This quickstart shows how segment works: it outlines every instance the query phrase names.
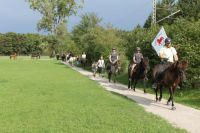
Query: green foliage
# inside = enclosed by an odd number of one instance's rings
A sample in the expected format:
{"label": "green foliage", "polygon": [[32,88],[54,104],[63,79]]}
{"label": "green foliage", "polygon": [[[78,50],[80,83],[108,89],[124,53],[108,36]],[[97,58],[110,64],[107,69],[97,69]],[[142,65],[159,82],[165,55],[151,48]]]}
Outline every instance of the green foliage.
{"label": "green foliage", "polygon": [[39,31],[42,30],[44,30],[51,33],[52,34],[57,34],[57,30],[58,26],[64,23],[66,24],[68,17],[76,13],[76,12],[80,5],[79,6],[75,0],[25,0],[29,2],[30,6],[32,9],[37,11],[42,15],[42,19],[39,21],[37,26]]}
{"label": "green foliage", "polygon": [[89,14],[82,15],[82,19],[80,23],[75,28],[74,26],[73,35],[73,39],[77,45],[77,47],[81,49],[81,52],[86,52],[88,61],[90,62],[95,61],[99,59],[101,55],[107,60],[112,48],[112,47],[116,47],[119,53],[119,54],[124,55],[122,46],[120,46],[122,43],[122,39],[116,34],[118,33],[117,30],[113,29],[112,27],[104,28],[98,24],[102,21],[101,20],[96,14],[92,13],[87,13]]}
{"label": "green foliage", "polygon": [[16,52],[18,55],[21,54],[25,55],[29,54],[33,52],[42,52],[42,47],[41,49],[40,45],[44,36],[37,34],[20,34],[9,32],[10,33],[1,34],[0,39],[0,53],[6,55],[8,55],[12,53],[12,52]]}
{"label": "green foliage", "polygon": [[198,21],[200,17],[200,0],[179,0],[178,3],[179,8],[182,10],[182,14],[185,19]]}

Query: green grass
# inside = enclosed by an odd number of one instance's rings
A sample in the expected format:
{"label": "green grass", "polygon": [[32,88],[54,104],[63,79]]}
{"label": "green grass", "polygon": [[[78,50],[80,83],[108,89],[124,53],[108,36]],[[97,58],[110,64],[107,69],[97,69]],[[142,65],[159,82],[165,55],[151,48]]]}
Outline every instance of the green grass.
{"label": "green grass", "polygon": [[[198,89],[190,89],[186,87],[184,87],[184,88],[180,90],[181,89],[177,89],[175,93],[175,102],[183,104],[197,109],[200,109],[200,88]],[[128,83],[127,73],[123,73],[117,76],[117,81],[123,84],[127,85]],[[153,84],[149,83],[147,85],[147,93],[155,94],[154,90],[151,87],[151,85]],[[169,94],[168,89],[164,88],[163,95],[163,97],[167,99],[169,98]],[[143,85],[140,81],[139,84],[138,83],[137,88],[142,89],[143,87]]]}
{"label": "green grass", "polygon": [[126,133],[130,132],[132,133],[136,132],[151,133],[160,132],[165,133],[184,132],[186,131],[174,127],[165,120],[150,113],[145,112],[143,108],[139,106],[134,102],[122,96],[106,91],[99,85],[95,82],[54,60],[23,60],[23,58],[16,60],[10,60],[0,57],[0,75],[1,73],[0,82],[0,133],[50,133],[48,132],[57,133],[102,133]]}

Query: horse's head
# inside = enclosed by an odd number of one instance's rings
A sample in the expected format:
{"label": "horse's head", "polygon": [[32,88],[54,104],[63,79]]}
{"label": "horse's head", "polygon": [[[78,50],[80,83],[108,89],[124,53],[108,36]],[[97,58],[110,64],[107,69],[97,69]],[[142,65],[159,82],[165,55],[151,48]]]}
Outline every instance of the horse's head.
{"label": "horse's head", "polygon": [[141,64],[145,70],[146,69],[149,67],[149,61],[148,57],[145,57],[141,59]]}
{"label": "horse's head", "polygon": [[188,65],[188,61],[182,60],[184,61],[176,61],[176,62],[172,64],[171,69],[179,69],[177,70],[185,71],[187,69]]}

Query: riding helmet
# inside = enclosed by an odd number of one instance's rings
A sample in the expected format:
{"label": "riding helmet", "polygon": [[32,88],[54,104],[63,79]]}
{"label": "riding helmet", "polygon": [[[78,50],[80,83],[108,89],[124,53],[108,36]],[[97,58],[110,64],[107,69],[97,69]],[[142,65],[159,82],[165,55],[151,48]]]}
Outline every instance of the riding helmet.
{"label": "riding helmet", "polygon": [[170,38],[166,38],[165,40],[165,44],[167,44],[171,43],[171,39]]}
{"label": "riding helmet", "polygon": [[136,50],[139,51],[142,49],[139,47],[137,47]]}

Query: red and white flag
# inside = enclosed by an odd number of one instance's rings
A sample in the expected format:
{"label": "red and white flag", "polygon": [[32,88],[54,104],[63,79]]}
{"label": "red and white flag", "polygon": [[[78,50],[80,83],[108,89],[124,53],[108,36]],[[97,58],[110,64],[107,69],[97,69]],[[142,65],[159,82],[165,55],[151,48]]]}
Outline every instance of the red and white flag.
{"label": "red and white flag", "polygon": [[159,32],[152,43],[152,46],[159,56],[159,52],[162,47],[164,47],[165,41],[165,40],[167,37],[166,33],[164,29],[164,27],[161,27],[160,31]]}

